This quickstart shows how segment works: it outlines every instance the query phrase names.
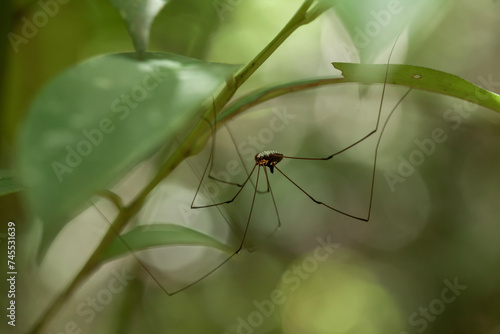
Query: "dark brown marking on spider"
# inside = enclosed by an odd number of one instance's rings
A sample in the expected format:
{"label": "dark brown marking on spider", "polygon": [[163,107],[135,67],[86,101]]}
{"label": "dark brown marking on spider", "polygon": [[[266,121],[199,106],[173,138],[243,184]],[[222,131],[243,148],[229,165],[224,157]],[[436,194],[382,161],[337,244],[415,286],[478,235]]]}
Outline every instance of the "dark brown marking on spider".
{"label": "dark brown marking on spider", "polygon": [[283,154],[277,151],[264,151],[255,155],[255,158],[256,164],[260,166],[269,167],[271,174],[272,172],[273,174],[275,165],[280,162],[283,158]]}

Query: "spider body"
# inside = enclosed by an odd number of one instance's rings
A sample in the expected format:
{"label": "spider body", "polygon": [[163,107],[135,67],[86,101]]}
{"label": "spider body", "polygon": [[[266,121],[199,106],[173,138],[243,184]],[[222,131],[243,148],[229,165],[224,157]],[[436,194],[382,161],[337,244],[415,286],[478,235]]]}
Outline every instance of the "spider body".
{"label": "spider body", "polygon": [[278,163],[284,158],[283,154],[277,151],[264,151],[255,155],[255,159],[256,163],[260,166],[269,167],[271,173],[275,172],[274,171],[274,166]]}

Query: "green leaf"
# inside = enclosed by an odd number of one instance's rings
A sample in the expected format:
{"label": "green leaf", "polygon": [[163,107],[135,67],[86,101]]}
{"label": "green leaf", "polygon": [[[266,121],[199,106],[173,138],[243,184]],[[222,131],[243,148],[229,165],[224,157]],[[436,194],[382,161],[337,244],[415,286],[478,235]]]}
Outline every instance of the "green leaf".
{"label": "green leaf", "polygon": [[0,170],[0,196],[1,196],[17,192],[24,190],[24,186],[15,179],[12,172],[7,170]]}
{"label": "green leaf", "polygon": [[[398,35],[409,25],[413,31],[418,31],[421,36],[424,29],[429,29],[434,27],[436,23],[429,24],[429,17],[432,16],[435,20],[439,18],[436,13],[444,13],[443,7],[451,2],[447,0],[348,0],[320,0],[323,4],[327,4],[333,7],[337,15],[340,19],[351,38],[355,48],[359,53],[361,63],[372,63],[375,58],[379,55],[381,51],[389,47],[395,42]],[[345,51],[356,51],[350,49],[350,45],[344,45],[338,47],[347,48]]]}
{"label": "green leaf", "polygon": [[[495,111],[500,112],[500,95],[477,86],[455,75],[426,67],[407,65],[390,65],[387,79],[387,83],[392,84],[401,85],[427,91],[459,98],[490,109]],[[377,83],[384,83],[387,65],[383,64],[378,64],[374,65],[334,62],[334,67],[342,71],[343,78],[340,82]]]}
{"label": "green leaf", "polygon": [[208,235],[202,233],[179,225],[171,224],[150,224],[135,227],[114,240],[102,254],[100,260],[102,262],[108,261],[114,258],[129,254],[133,252],[155,247],[187,245],[212,247],[231,254],[234,251],[229,246],[224,244]]}
{"label": "green leaf", "polygon": [[193,121],[202,106],[237,68],[233,65],[208,63],[178,55],[159,53],[147,53],[145,61],[138,61],[133,53],[106,55],[92,59],[67,70],[45,86],[33,103],[20,133],[18,155],[22,182],[27,186],[27,200],[34,213],[42,219],[44,226],[41,248],[43,253],[67,221],[88,204],[87,200],[94,194],[110,185],[137,163],[153,153],[154,149],[175,139],[174,135]]}
{"label": "green leaf", "polygon": [[150,33],[150,29],[155,17],[169,0],[109,0],[119,12],[126,24],[130,35],[131,35],[134,46],[140,57],[142,59],[147,48]]}
{"label": "green leaf", "polygon": [[[255,105],[277,97],[298,91],[311,89],[322,86],[335,84],[350,83],[383,84],[385,80],[385,75],[387,68],[387,64],[363,64],[335,62],[334,67],[342,71],[343,77],[316,78],[290,82],[260,89],[252,92],[234,101],[217,116],[218,122],[223,123]],[[427,91],[459,98],[496,111],[500,113],[500,95],[477,86],[455,75],[430,68],[408,65],[389,65],[387,84],[401,85]]]}

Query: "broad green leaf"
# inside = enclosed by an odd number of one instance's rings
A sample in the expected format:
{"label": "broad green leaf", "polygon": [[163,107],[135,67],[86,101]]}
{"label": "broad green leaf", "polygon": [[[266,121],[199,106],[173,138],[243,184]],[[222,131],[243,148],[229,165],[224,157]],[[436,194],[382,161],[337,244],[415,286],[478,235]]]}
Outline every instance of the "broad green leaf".
{"label": "broad green leaf", "polygon": [[42,219],[44,226],[41,248],[43,252],[68,220],[88,204],[87,198],[110,185],[132,167],[152,153],[154,149],[173,140],[176,133],[190,123],[201,107],[236,69],[234,65],[208,63],[178,55],[159,53],[147,53],[145,61],[138,61],[134,53],[103,55],[71,68],[48,83],[35,99],[20,132],[18,157],[23,184],[28,188],[27,195],[28,202],[34,213]]}
{"label": "broad green leaf", "polygon": [[135,48],[141,58],[143,57],[149,40],[150,30],[155,17],[169,0],[109,0],[118,11],[125,22],[132,39]]}
{"label": "broad green leaf", "polygon": [[[440,94],[459,98],[490,109],[500,113],[500,95],[477,86],[455,75],[425,67],[406,65],[389,65],[387,84],[401,85]],[[316,78],[290,82],[257,90],[242,97],[230,104],[218,117],[218,122],[225,122],[253,106],[283,95],[302,90],[312,89],[320,86],[347,83],[364,83],[368,84],[377,83],[384,84],[387,65],[383,64],[363,64],[334,62],[334,67],[342,71],[343,77]]]}
{"label": "broad green leaf", "polygon": [[[320,0],[323,4],[327,4],[333,7],[337,15],[340,19],[351,38],[355,48],[359,52],[361,63],[371,63],[379,55],[381,51],[391,46],[395,42],[398,35],[408,26],[414,31],[418,31],[422,35],[422,29],[431,28],[435,26],[436,22],[429,23],[429,16],[438,21],[440,16],[436,13],[444,13],[443,7],[451,2],[447,0],[421,0],[417,1],[411,0]],[[339,46],[344,48],[349,47],[349,45]]]}
{"label": "broad green leaf", "polygon": [[155,247],[187,245],[212,247],[228,253],[234,252],[229,246],[224,244],[208,235],[202,233],[179,225],[171,224],[150,224],[138,226],[120,236],[120,238],[116,238],[101,255],[100,261],[105,262],[117,257],[127,255],[133,252]]}
{"label": "broad green leaf", "polygon": [[16,180],[12,172],[7,170],[0,170],[0,196],[1,196],[17,192],[24,190],[24,189],[23,185]]}

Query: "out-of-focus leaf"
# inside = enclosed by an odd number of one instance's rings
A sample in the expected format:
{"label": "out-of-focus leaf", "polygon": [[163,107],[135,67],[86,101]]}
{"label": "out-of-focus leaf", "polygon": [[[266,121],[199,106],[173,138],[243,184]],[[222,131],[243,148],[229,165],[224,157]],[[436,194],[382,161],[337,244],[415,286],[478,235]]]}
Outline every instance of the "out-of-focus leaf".
{"label": "out-of-focus leaf", "polygon": [[33,103],[20,133],[18,155],[22,182],[28,188],[27,199],[34,213],[42,219],[44,226],[41,248],[43,252],[68,220],[87,205],[87,200],[94,194],[110,185],[137,163],[150,155],[155,148],[174,140],[174,135],[189,124],[202,106],[237,68],[233,65],[207,63],[194,59],[171,54],[157,53],[148,53],[144,61],[137,60],[135,54],[126,53],[102,56],[89,60],[66,71],[45,86]]}
{"label": "out-of-focus leaf", "polygon": [[[359,52],[361,63],[371,63],[379,55],[381,51],[389,47],[395,42],[398,35],[408,26],[413,30],[419,31],[423,28],[433,26],[444,12],[443,7],[452,2],[448,0],[350,0],[320,0],[323,4],[327,4],[333,7],[351,38],[356,49]],[[431,22],[428,18],[432,18]]]}
{"label": "out-of-focus leaf", "polygon": [[1,196],[17,192],[24,190],[24,186],[15,179],[12,172],[7,170],[0,170],[0,196]]}
{"label": "out-of-focus leaf", "polygon": [[109,0],[119,12],[126,24],[136,50],[142,59],[147,48],[151,26],[156,16],[169,0]]}
{"label": "out-of-focus leaf", "polygon": [[150,248],[157,247],[188,245],[212,247],[228,253],[234,252],[231,248],[210,236],[183,226],[172,224],[149,224],[135,227],[129,231],[114,240],[102,254],[100,261],[104,262],[116,257],[127,255],[134,251],[138,251]]}

